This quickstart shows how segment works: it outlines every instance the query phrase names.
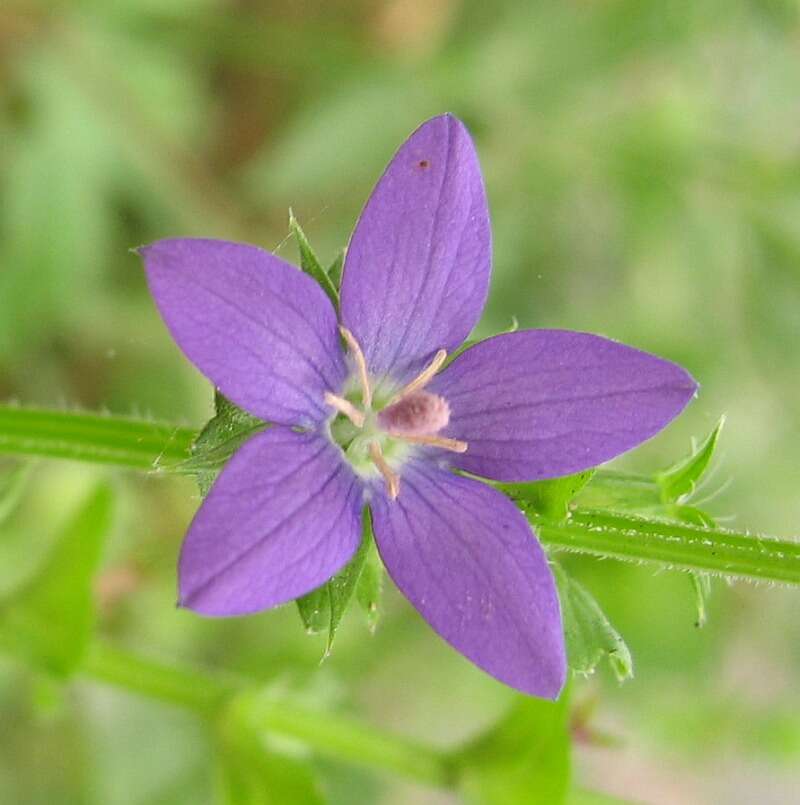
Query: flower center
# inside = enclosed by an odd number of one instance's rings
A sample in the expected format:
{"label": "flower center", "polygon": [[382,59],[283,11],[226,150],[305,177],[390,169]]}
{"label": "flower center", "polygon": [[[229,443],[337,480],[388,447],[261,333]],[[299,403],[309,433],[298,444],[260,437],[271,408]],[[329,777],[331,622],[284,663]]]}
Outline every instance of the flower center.
{"label": "flower center", "polygon": [[385,400],[375,399],[363,352],[352,333],[344,327],[339,327],[355,365],[358,389],[344,397],[326,391],[324,399],[338,414],[331,424],[331,436],[344,451],[356,471],[365,475],[377,470],[385,481],[390,496],[393,500],[399,495],[400,481],[397,469],[413,445],[425,445],[461,453],[467,451],[468,443],[437,435],[449,423],[450,411],[447,400],[424,389],[444,363],[447,355],[446,350],[439,350],[426,368],[408,384]]}

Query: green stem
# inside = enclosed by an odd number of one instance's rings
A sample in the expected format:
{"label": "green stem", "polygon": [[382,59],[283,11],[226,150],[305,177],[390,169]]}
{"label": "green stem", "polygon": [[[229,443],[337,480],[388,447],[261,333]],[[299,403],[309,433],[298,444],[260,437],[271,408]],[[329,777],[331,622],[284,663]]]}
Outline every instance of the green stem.
{"label": "green stem", "polygon": [[249,721],[256,727],[298,740],[333,758],[364,766],[381,768],[435,786],[448,787],[454,784],[454,773],[446,755],[441,751],[398,736],[390,735],[346,717],[333,716],[280,700],[259,696],[249,709]]}
{"label": "green stem", "polygon": [[80,670],[83,675],[102,682],[192,711],[203,716],[212,716],[234,695],[242,688],[241,681],[187,667],[177,666],[150,659],[100,641],[91,644]]}
{"label": "green stem", "polygon": [[668,568],[699,571],[754,580],[761,580],[800,585],[800,542],[769,538],[721,529],[711,529],[612,512],[578,509],[568,520],[558,521],[528,512],[529,520],[536,528],[543,543],[553,548],[630,561],[655,563]]}
{"label": "green stem", "polygon": [[227,706],[238,706],[247,713],[248,721],[255,728],[301,741],[307,746],[331,758],[396,773],[424,783],[445,787],[454,785],[454,773],[446,755],[435,749],[404,738],[384,733],[353,719],[309,709],[301,705],[262,694],[250,683],[239,679],[190,668],[168,665],[101,642],[94,642],[80,670],[86,677],[183,708],[209,718],[221,715]]}
{"label": "green stem", "polygon": [[0,453],[66,459],[122,466],[134,469],[158,469],[188,459],[196,432],[191,429],[126,417],[106,416],[81,412],[34,409],[0,405]]}
{"label": "green stem", "polygon": [[[800,585],[800,543],[787,540],[779,540],[719,529],[709,529],[678,523],[656,521],[618,512],[601,511],[595,506],[643,505],[660,501],[658,487],[652,479],[609,471],[599,471],[591,483],[579,496],[581,507],[565,522],[528,512],[544,543],[556,548],[631,561],[653,563],[672,568],[700,571]],[[192,429],[134,419],[75,412],[27,409],[0,405],[0,453],[71,459],[147,470],[168,469],[189,458],[196,432]]]}

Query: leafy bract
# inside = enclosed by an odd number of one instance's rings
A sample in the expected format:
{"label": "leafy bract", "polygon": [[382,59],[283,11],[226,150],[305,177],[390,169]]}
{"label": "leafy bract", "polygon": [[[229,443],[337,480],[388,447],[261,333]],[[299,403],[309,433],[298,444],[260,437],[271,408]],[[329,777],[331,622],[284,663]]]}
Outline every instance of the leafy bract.
{"label": "leafy bract", "polygon": [[662,500],[666,502],[675,502],[691,494],[696,488],[697,484],[709,466],[718,442],[719,436],[725,421],[724,415],[712,431],[696,449],[691,454],[655,476],[656,481],[660,488]]}
{"label": "leafy bract", "polygon": [[302,270],[313,278],[328,295],[335,307],[339,306],[338,289],[316,255],[299,223],[290,208],[289,215],[289,222],[290,228],[297,241],[300,255],[300,262]]}
{"label": "leafy bract", "polygon": [[546,516],[560,519],[567,516],[569,505],[576,496],[593,477],[595,470],[591,469],[576,474],[534,482],[512,483],[500,483],[496,486],[513,499],[538,513]]}
{"label": "leafy bract", "polygon": [[569,667],[575,672],[584,675],[592,674],[603,659],[607,659],[617,679],[621,682],[633,676],[633,666],[630,652],[621,636],[610,622],[593,596],[578,582],[569,576],[559,564],[552,564],[561,602]]}
{"label": "leafy bract", "polygon": [[707,601],[711,592],[711,576],[704,573],[694,572],[689,574],[695,597],[695,603],[697,614],[695,625],[699,628],[703,627],[707,620]]}
{"label": "leafy bract", "polygon": [[338,290],[341,284],[342,274],[346,253],[346,249],[342,249],[329,267],[327,272],[331,281]]}
{"label": "leafy bract", "polygon": [[268,426],[265,422],[239,408],[224,396],[220,391],[216,390],[214,399],[215,415],[204,427],[193,444],[191,457],[182,463],[179,468],[181,472],[195,475],[201,494],[205,496],[224,465],[242,444],[251,436]]}
{"label": "leafy bract", "polygon": [[[711,593],[711,574],[696,572],[690,572],[689,576],[694,595],[697,616],[695,624],[699,629],[705,625],[707,618],[707,601]],[[711,516],[694,506],[676,504],[669,507],[670,513],[677,520],[706,528],[716,528],[716,522]]]}
{"label": "leafy bract", "polygon": [[380,617],[380,602],[382,594],[385,570],[372,539],[356,587],[356,599],[364,611],[369,629],[374,632]]}
{"label": "leafy bract", "polygon": [[308,633],[319,633],[327,631],[326,654],[329,653],[337,630],[354,594],[358,591],[358,599],[366,609],[368,624],[373,627],[377,616],[381,579],[374,565],[378,562],[369,514],[364,510],[362,541],[357,553],[343,569],[324,584],[297,600],[298,611]]}

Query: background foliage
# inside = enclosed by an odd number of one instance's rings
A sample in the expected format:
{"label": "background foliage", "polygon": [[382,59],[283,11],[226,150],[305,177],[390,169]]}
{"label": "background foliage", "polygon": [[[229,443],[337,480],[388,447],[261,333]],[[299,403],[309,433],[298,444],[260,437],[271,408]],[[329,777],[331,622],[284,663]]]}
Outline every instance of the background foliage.
{"label": "background foliage", "polygon": [[[5,0],[0,18],[0,399],[145,415],[198,427],[212,414],[211,390],[181,357],[158,318],[131,247],[170,234],[248,239],[296,260],[286,212],[290,205],[325,263],[334,260],[379,172],[401,140],[425,117],[450,109],[469,124],[481,153],[493,216],[496,271],[482,334],[504,329],[515,315],[522,326],[558,326],[601,333],[678,360],[702,382],[701,396],[669,431],[619,465],[647,471],[669,464],[726,413],[727,424],[705,492],[718,495],[707,506],[716,516],[738,515],[734,524],[789,536],[798,532],[800,271],[799,8],[790,0],[531,2],[524,0],[274,2],[261,0]],[[374,637],[349,613],[324,664],[325,638],[304,635],[293,607],[244,620],[211,622],[174,609],[174,563],[180,539],[199,496],[192,482],[41,461],[19,482],[10,463],[0,463],[0,484],[17,489],[17,506],[0,508],[0,589],[26,618],[69,607],[78,631],[91,626],[82,602],[53,586],[39,591],[28,582],[56,540],[83,522],[91,533],[112,523],[101,558],[95,538],[75,560],[92,579],[101,633],[157,657],[180,657],[246,674],[436,744],[469,739],[497,744],[491,733],[473,738],[508,706],[512,695],[446,648],[391,589]],[[637,676],[620,687],[610,670],[573,684],[573,773],[581,785],[643,802],[788,802],[800,781],[800,630],[796,594],[779,589],[713,585],[707,627],[697,630],[693,589],[687,576],[586,559],[565,564],[601,602],[633,652]],[[0,654],[0,802],[125,804],[252,802],[254,768],[229,740],[218,752],[194,717],[86,682],[59,684],[74,654],[30,643],[26,655],[45,658],[42,673]],[[317,764],[331,802],[450,803],[450,795],[326,762]],[[309,802],[302,775],[273,764],[268,774],[289,776]]]}

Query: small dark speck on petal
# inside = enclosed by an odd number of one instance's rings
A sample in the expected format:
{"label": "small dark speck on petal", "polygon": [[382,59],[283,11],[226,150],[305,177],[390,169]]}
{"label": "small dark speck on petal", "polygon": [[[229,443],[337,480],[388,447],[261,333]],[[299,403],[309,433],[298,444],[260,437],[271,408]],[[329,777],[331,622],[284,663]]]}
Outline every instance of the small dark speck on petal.
{"label": "small dark speck on petal", "polygon": [[427,160],[420,160],[418,163],[418,167],[421,169],[425,169],[429,167],[429,161]]}

